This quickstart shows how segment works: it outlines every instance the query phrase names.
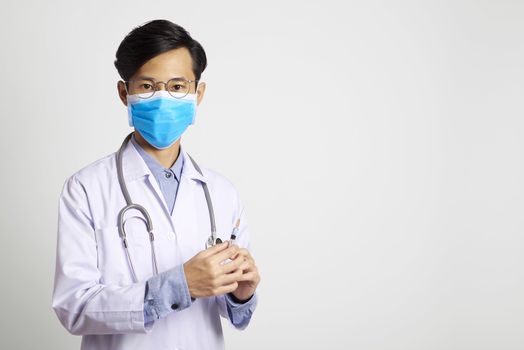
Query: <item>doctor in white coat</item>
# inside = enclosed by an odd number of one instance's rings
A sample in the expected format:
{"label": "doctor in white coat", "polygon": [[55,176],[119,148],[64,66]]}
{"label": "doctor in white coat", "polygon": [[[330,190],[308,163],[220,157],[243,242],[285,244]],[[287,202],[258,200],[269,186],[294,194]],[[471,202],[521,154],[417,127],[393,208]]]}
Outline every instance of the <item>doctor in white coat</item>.
{"label": "doctor in white coat", "polygon": [[[194,162],[180,143],[182,133],[194,122],[196,109],[204,95],[205,83],[198,81],[207,64],[203,47],[181,27],[169,21],[155,20],[136,28],[125,37],[117,52],[115,64],[123,81],[118,82],[119,96],[128,109],[129,122],[135,129],[131,138],[122,148],[122,172],[131,200],[147,209],[153,226],[154,241],[147,231],[143,212],[132,209],[127,211],[122,220],[126,236],[125,246],[117,217],[126,202],[117,174],[116,152],[87,165],[66,180],[59,201],[59,211],[56,268],[52,305],[61,323],[71,334],[82,335],[81,350],[127,349],[224,349],[221,316],[237,328],[243,329],[248,325],[257,303],[256,289],[260,280],[255,262],[248,249],[249,235],[245,211],[235,187],[223,176]],[[203,188],[208,189],[216,226],[217,244],[205,249],[211,232],[210,209]],[[236,233],[235,245],[230,242],[232,232]]]}

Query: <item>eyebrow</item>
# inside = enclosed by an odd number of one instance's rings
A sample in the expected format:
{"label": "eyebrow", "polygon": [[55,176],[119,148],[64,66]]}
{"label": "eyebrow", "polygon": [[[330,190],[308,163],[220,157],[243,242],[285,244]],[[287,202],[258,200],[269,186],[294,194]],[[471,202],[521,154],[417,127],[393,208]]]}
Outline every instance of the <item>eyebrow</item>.
{"label": "eyebrow", "polygon": [[[150,80],[156,82],[157,80],[155,78],[147,76],[140,76],[133,80]],[[176,79],[187,79],[183,76],[176,76],[169,79],[167,80]]]}

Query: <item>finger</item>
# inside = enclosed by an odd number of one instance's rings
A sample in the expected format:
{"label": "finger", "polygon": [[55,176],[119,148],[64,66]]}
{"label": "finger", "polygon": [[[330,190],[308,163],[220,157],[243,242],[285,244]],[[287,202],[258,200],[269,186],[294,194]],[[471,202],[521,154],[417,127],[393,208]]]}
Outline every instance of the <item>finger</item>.
{"label": "finger", "polygon": [[240,266],[238,268],[243,270],[244,272],[246,271],[250,271],[254,269],[256,269],[256,265],[255,265],[254,261],[253,261],[249,259],[245,259],[244,257],[244,260]]}
{"label": "finger", "polygon": [[246,274],[251,272],[255,272],[258,273],[257,267],[253,264],[249,263],[250,262],[245,261],[235,270],[229,273],[230,274],[235,273],[240,271],[242,275],[243,274]]}
{"label": "finger", "polygon": [[223,276],[227,276],[235,273],[239,273],[239,275],[240,275],[247,272],[253,271],[257,268],[256,267],[246,262],[243,262],[235,269],[227,273],[224,273]]}
{"label": "finger", "polygon": [[235,270],[235,271],[228,274],[225,274],[219,277],[217,281],[219,285],[224,286],[222,285],[227,285],[237,281],[243,275],[243,271],[241,270]]}
{"label": "finger", "polygon": [[242,263],[247,263],[251,265],[255,265],[254,259],[243,256],[240,256],[236,258],[233,261],[239,260],[244,262]]}
{"label": "finger", "polygon": [[245,248],[239,248],[238,252],[235,257],[235,258],[239,256],[250,257],[250,255],[249,251]]}
{"label": "finger", "polygon": [[231,260],[231,261],[220,266],[221,270],[220,271],[224,274],[226,274],[234,271],[240,268],[240,266],[245,262],[241,259],[234,259],[236,260]]}
{"label": "finger", "polygon": [[214,254],[211,258],[213,263],[218,263],[228,259],[235,255],[239,249],[237,246],[234,245],[226,249],[220,251]]}
{"label": "finger", "polygon": [[237,282],[241,282],[248,281],[254,282],[257,280],[258,272],[254,271],[246,273],[245,273],[237,279]]}
{"label": "finger", "polygon": [[227,242],[224,242],[217,244],[207,249],[200,252],[201,257],[206,258],[210,256],[214,255],[226,249],[227,249],[228,245]]}
{"label": "finger", "polygon": [[224,265],[228,264],[233,261],[237,263],[238,264],[242,264],[247,261],[249,262],[249,261],[246,257],[237,255],[236,257],[231,257],[228,262],[228,260],[225,261],[227,261]]}
{"label": "finger", "polygon": [[250,271],[252,270],[254,266],[248,261],[244,261],[238,268],[240,270],[244,271],[244,274],[246,271]]}
{"label": "finger", "polygon": [[234,292],[238,287],[238,283],[235,281],[233,283],[219,287],[215,290],[213,294],[216,295],[222,295],[228,293]]}
{"label": "finger", "polygon": [[241,256],[253,262],[254,264],[254,259],[249,251],[245,248],[241,248],[237,254],[234,258]]}

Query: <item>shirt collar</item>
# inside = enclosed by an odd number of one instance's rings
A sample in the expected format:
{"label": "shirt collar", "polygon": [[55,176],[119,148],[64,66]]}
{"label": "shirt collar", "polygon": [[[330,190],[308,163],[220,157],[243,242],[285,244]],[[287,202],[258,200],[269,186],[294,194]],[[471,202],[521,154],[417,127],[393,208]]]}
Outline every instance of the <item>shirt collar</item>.
{"label": "shirt collar", "polygon": [[[147,165],[152,173],[156,176],[161,176],[167,170],[157,160],[144,150],[142,146],[139,145],[136,139],[134,133],[131,138],[131,141],[140,155]],[[184,154],[180,148],[179,155],[174,163],[170,168],[174,174],[177,180],[180,181],[181,175],[185,161]],[[182,146],[179,147],[182,148]]]}
{"label": "shirt collar", "polygon": [[[125,147],[123,154],[123,170],[125,181],[132,181],[149,174],[153,175],[149,167],[139,152],[141,148],[137,143],[136,147],[132,140],[135,136],[133,135]],[[207,183],[206,176],[198,172],[191,161],[188,160],[191,158],[180,143],[180,150],[179,157],[184,160],[183,166],[181,166],[181,171],[180,178],[186,176],[191,179],[198,180]]]}

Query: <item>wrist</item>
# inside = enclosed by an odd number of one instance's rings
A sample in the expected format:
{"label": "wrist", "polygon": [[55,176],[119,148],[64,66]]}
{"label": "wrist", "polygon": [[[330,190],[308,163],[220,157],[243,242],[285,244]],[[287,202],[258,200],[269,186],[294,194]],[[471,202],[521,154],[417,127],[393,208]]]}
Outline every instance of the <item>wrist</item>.
{"label": "wrist", "polygon": [[228,295],[231,299],[234,302],[238,304],[244,304],[248,302],[252,298],[254,294],[253,294],[247,298],[243,299],[239,298],[236,296],[235,296],[234,292],[232,293],[228,293]]}

